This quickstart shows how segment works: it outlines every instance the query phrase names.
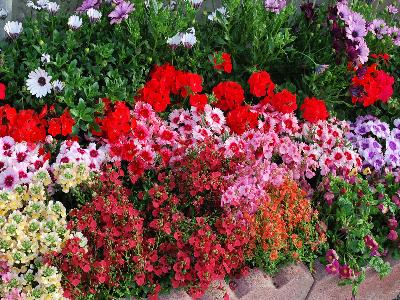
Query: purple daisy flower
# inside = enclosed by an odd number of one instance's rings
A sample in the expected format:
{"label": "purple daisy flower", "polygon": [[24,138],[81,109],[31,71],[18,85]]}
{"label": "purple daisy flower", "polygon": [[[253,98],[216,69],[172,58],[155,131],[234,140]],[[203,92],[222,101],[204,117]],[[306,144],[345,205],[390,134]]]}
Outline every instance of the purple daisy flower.
{"label": "purple daisy flower", "polygon": [[356,46],[356,48],[358,55],[358,60],[360,64],[365,64],[368,60],[369,52],[370,52],[368,47],[365,41],[363,39],[358,41],[358,46]]}
{"label": "purple daisy flower", "polygon": [[114,24],[116,23],[118,24],[122,22],[123,20],[128,18],[130,13],[135,9],[133,4],[128,2],[123,1],[119,3],[112,12],[108,15],[111,19],[110,24]]}
{"label": "purple daisy flower", "polygon": [[386,8],[389,13],[394,15],[398,13],[399,11],[397,7],[391,4],[386,7],[388,8]]}
{"label": "purple daisy flower", "polygon": [[100,5],[101,1],[102,0],[84,0],[82,4],[76,10],[76,12],[81,12],[79,13],[85,12],[90,9],[93,8],[98,9]]}
{"label": "purple daisy flower", "polygon": [[381,39],[387,34],[388,30],[387,31],[387,26],[384,20],[380,19],[375,19],[369,24],[368,28],[368,32],[369,31],[379,39]]}
{"label": "purple daisy flower", "polygon": [[366,25],[365,27],[365,22],[350,22],[346,28],[346,36],[348,39],[353,41],[357,41],[361,39],[366,36],[367,32]]}
{"label": "purple daisy flower", "polygon": [[285,8],[287,4],[286,1],[287,0],[265,0],[264,2],[264,6],[267,11],[270,11],[274,13],[278,13]]}

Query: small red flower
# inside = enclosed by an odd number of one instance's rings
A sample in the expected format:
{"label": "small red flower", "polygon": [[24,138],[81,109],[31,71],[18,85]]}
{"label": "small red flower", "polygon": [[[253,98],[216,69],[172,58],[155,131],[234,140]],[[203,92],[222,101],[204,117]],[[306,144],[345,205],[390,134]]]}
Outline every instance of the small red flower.
{"label": "small red flower", "polygon": [[228,81],[226,82],[222,82],[213,88],[213,92],[216,97],[219,101],[214,105],[222,110],[231,110],[241,105],[244,99],[244,91],[240,84],[232,81]]}
{"label": "small red flower", "polygon": [[269,100],[270,104],[278,111],[282,113],[291,113],[297,109],[296,96],[296,95],[292,93],[285,89],[280,92],[272,96]]}
{"label": "small red flower", "polygon": [[232,67],[231,58],[230,54],[224,52],[220,53],[216,53],[214,56],[214,68],[218,70],[221,70],[227,73],[231,73],[232,71]]}
{"label": "small red flower", "polygon": [[267,95],[267,96],[272,94],[275,87],[275,85],[272,81],[269,74],[265,71],[260,71],[252,74],[249,79],[248,83],[250,87],[250,92],[253,96],[258,97],[262,97]]}
{"label": "small red flower", "polygon": [[4,100],[6,96],[6,85],[2,83],[0,83],[0,100]]}
{"label": "small red flower", "polygon": [[303,113],[303,118],[307,121],[312,123],[316,123],[320,120],[326,120],[329,116],[329,112],[328,112],[324,101],[323,100],[319,100],[313,97],[311,98],[306,98],[301,106],[301,109]]}
{"label": "small red flower", "polygon": [[196,107],[199,111],[203,111],[205,106],[208,102],[208,98],[207,95],[203,94],[197,94],[189,96],[191,97],[189,101],[191,106]]}

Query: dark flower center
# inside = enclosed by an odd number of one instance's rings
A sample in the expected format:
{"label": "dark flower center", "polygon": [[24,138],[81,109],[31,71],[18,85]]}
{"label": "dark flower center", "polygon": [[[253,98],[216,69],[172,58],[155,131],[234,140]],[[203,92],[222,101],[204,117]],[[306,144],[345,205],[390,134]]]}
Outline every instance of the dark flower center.
{"label": "dark flower center", "polygon": [[44,77],[40,77],[38,80],[39,85],[41,86],[45,86],[46,84],[46,79]]}

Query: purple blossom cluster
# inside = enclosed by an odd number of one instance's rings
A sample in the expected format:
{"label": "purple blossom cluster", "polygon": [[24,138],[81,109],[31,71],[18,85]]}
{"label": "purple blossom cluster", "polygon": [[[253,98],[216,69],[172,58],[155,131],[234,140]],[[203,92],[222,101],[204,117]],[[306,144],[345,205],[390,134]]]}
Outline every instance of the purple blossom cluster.
{"label": "purple blossom cluster", "polygon": [[110,3],[114,6],[114,10],[107,16],[111,19],[109,24],[118,24],[129,17],[129,14],[135,10],[134,4],[128,1],[122,0],[112,0],[108,1],[96,0],[84,0],[80,6],[75,10],[80,13],[85,13],[90,10],[95,10],[99,9],[102,2]]}
{"label": "purple blossom cluster", "polygon": [[390,170],[394,171],[400,167],[400,119],[396,119],[394,122],[394,127],[392,130],[387,123],[383,122],[374,116],[367,115],[359,117],[356,120],[351,126],[351,130],[347,137],[352,144],[356,148],[363,159],[363,163],[364,167],[372,167],[376,170],[381,170],[386,167]]}
{"label": "purple blossom cluster", "polygon": [[[367,34],[367,23],[361,14],[353,11],[351,9],[348,5],[347,1],[343,0],[338,2],[336,6],[330,8],[328,18],[331,23],[331,32],[333,36],[333,47],[339,54],[343,49],[350,60],[357,64],[363,64],[368,61],[369,49],[367,44],[364,38]],[[344,22],[345,26],[341,26],[340,21]]]}
{"label": "purple blossom cluster", "polygon": [[277,14],[281,12],[286,6],[287,4],[286,0],[265,0],[264,2],[264,6],[266,10]]}

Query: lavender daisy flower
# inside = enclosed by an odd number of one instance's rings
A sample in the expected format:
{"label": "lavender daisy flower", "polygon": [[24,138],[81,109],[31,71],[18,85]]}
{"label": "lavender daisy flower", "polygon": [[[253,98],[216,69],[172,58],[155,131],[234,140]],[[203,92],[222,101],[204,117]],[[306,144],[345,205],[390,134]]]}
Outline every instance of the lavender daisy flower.
{"label": "lavender daisy flower", "polygon": [[0,10],[0,20],[4,20],[6,19],[8,15],[8,11],[6,9],[2,8]]}
{"label": "lavender daisy flower", "polygon": [[360,64],[365,64],[368,60],[369,53],[370,51],[365,41],[363,39],[359,41],[358,42],[358,46],[357,44],[356,49],[358,54],[358,58],[357,59]]}
{"label": "lavender daisy flower", "polygon": [[346,36],[349,40],[356,41],[360,40],[361,39],[367,35],[367,32],[366,25],[365,21],[361,22],[359,22],[352,20],[354,21],[349,22],[347,27],[346,28]]}
{"label": "lavender daisy flower", "polygon": [[282,11],[286,6],[287,5],[286,0],[265,0],[264,2],[264,6],[266,10],[274,13],[278,13]]}
{"label": "lavender daisy flower", "polygon": [[381,19],[374,19],[368,26],[368,31],[370,32],[374,35],[379,39],[381,39],[386,35],[388,31],[385,21]]}
{"label": "lavender daisy flower", "polygon": [[21,33],[23,28],[22,23],[15,21],[9,21],[5,24],[4,29],[4,30],[11,39],[16,39]]}
{"label": "lavender daisy flower", "polygon": [[77,8],[76,12],[81,12],[79,13],[85,12],[90,9],[93,8],[98,9],[100,6],[101,1],[99,0],[84,0],[82,4]]}
{"label": "lavender daisy flower", "polygon": [[400,119],[395,119],[393,123],[396,128],[399,129],[400,129]]}
{"label": "lavender daisy flower", "polygon": [[329,67],[329,65],[325,64],[321,64],[323,65],[317,65],[315,68],[315,73],[318,74],[323,74]]}
{"label": "lavender daisy flower", "polygon": [[128,2],[123,1],[119,3],[115,8],[115,9],[107,16],[111,18],[110,24],[118,24],[122,22],[123,20],[128,18],[130,13],[135,10],[135,8],[133,4]]}
{"label": "lavender daisy flower", "polygon": [[387,6],[386,9],[388,12],[389,13],[394,15],[398,13],[399,11],[397,7],[391,4]]}

